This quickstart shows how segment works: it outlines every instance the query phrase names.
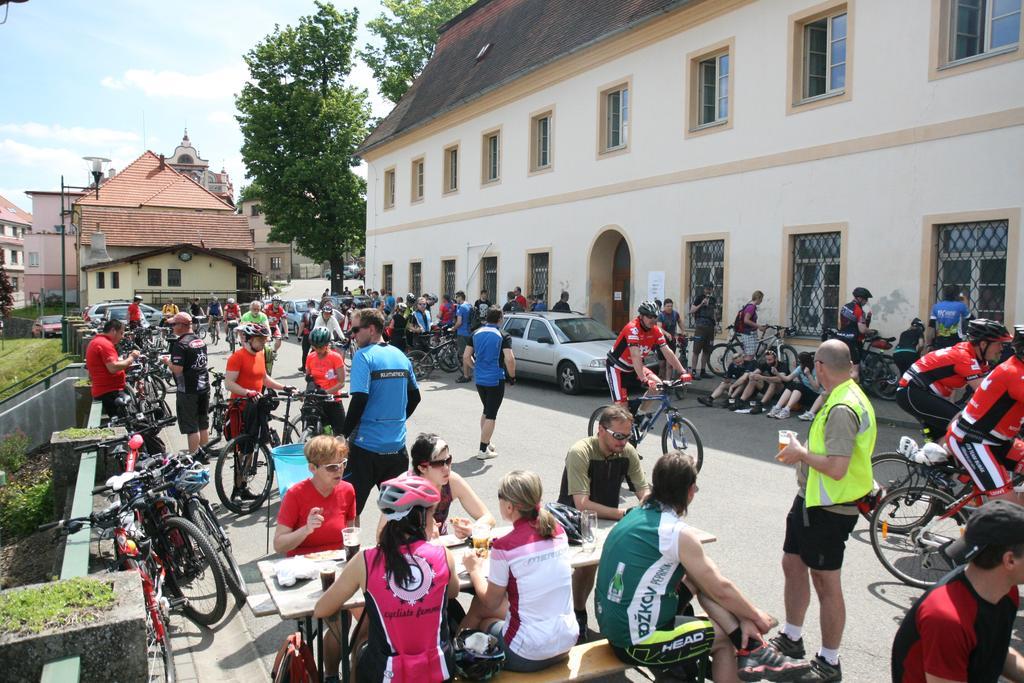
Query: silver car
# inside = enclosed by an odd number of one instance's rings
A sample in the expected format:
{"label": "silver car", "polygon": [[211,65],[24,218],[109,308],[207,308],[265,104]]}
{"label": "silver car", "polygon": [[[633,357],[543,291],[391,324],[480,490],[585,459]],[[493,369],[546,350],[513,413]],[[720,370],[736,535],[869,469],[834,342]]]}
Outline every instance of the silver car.
{"label": "silver car", "polygon": [[[502,329],[512,338],[512,348],[516,361],[516,375],[555,382],[565,394],[577,394],[584,388],[607,388],[605,373],[605,361],[614,344],[617,335],[603,323],[578,313],[538,312],[505,314]],[[656,353],[646,364],[657,363]]]}

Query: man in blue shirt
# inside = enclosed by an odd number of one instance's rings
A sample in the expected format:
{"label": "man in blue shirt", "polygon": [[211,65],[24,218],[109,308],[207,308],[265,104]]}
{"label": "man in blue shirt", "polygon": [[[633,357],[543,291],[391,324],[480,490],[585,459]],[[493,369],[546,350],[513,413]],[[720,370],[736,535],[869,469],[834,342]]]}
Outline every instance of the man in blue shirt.
{"label": "man in blue shirt", "polygon": [[467,375],[470,368],[474,369],[477,388],[483,407],[480,425],[481,429],[480,449],[476,457],[481,460],[491,459],[497,456],[496,450],[491,446],[490,441],[495,425],[496,416],[503,399],[505,382],[514,385],[516,380],[515,358],[511,349],[511,338],[500,330],[502,312],[497,306],[491,306],[486,313],[486,323],[474,332],[463,355],[463,361]]}
{"label": "man in blue shirt", "polygon": [[383,314],[375,309],[361,309],[350,332],[359,348],[353,359],[350,377],[350,403],[343,430],[344,436],[349,439],[348,479],[356,490],[357,515],[361,512],[372,488],[407,471],[409,462],[406,446],[406,420],[420,403],[420,394],[411,363],[401,351],[381,341],[384,323]]}
{"label": "man in blue shirt", "polygon": [[[395,297],[393,296],[393,292],[387,290],[385,298],[385,312],[390,313],[394,310],[395,304]],[[384,294],[383,290],[381,294]]]}
{"label": "man in blue shirt", "polygon": [[[455,324],[458,353],[460,359],[464,357],[466,348],[468,346],[472,333],[470,326],[471,311],[472,307],[466,300],[466,294],[461,290],[455,293],[456,305],[456,315]],[[460,375],[455,382],[462,383],[469,382],[471,378],[464,370],[463,365],[459,367]]]}
{"label": "man in blue shirt", "polygon": [[943,300],[936,303],[932,308],[929,320],[929,328],[926,332],[926,344],[937,350],[950,347],[962,341],[964,328],[971,315],[962,295],[956,285],[946,285],[943,289]]}

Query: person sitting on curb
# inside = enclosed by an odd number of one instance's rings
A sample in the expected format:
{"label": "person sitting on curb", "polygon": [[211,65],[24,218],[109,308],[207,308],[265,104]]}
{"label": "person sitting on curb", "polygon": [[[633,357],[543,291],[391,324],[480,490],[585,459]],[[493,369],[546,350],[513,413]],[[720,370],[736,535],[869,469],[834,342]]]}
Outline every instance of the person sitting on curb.
{"label": "person sitting on curb", "polygon": [[727,368],[723,379],[710,395],[698,397],[698,402],[708,407],[713,407],[715,400],[721,397],[729,391],[734,384],[738,380],[744,377],[746,373],[746,368],[743,354],[734,354],[732,361]]}
{"label": "person sitting on curb", "polygon": [[803,405],[810,409],[820,394],[820,385],[817,381],[813,359],[813,353],[807,352],[801,352],[798,358],[798,367],[786,377],[785,387],[776,404],[767,414],[768,418],[787,419],[798,406]]}
{"label": "person sitting on curb", "polygon": [[[763,412],[763,405],[770,402],[777,392],[781,391],[786,381],[790,371],[788,366],[785,362],[778,359],[774,350],[769,349],[765,354],[763,361],[757,365],[756,370],[748,374],[747,383],[737,402],[737,407],[734,411],[738,414],[759,414]],[[763,391],[763,395],[759,400],[754,398],[755,393]]]}

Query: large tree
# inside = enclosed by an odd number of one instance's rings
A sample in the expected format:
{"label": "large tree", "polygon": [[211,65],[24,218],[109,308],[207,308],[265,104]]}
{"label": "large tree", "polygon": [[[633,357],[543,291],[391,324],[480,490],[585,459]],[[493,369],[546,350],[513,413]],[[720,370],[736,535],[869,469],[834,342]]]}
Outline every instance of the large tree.
{"label": "large tree", "polygon": [[251,77],[235,100],[244,141],[241,150],[248,174],[259,195],[272,241],[294,242],[300,252],[319,261],[330,261],[335,282],[341,284],[344,254],[361,252],[365,241],[365,181],[352,171],[358,164],[353,152],[366,135],[370,112],[367,93],[348,84],[358,19],[357,11],[340,12],[327,2],[316,2],[316,13],[300,19],[297,26],[278,27],[244,57]]}
{"label": "large tree", "polygon": [[421,71],[433,53],[438,36],[436,29],[472,4],[476,0],[381,0],[390,14],[383,13],[368,23],[368,28],[381,40],[382,46],[369,44],[358,54],[372,70],[382,95],[394,103],[398,102]]}

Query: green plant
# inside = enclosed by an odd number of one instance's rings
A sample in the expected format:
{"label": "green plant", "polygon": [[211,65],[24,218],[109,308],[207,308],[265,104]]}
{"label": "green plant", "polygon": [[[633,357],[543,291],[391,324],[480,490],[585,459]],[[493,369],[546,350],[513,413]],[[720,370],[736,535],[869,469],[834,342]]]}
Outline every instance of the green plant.
{"label": "green plant", "polygon": [[21,430],[19,429],[8,435],[0,442],[0,468],[10,473],[14,473],[21,468],[25,461],[29,444],[29,437]]}
{"label": "green plant", "polygon": [[52,481],[48,478],[44,481],[11,483],[0,489],[0,534],[6,539],[13,537],[23,537],[33,532],[40,525],[46,522],[52,515],[54,505]]}
{"label": "green plant", "polygon": [[107,428],[69,428],[59,433],[60,436],[68,440],[103,440],[114,436],[114,430]]}
{"label": "green plant", "polygon": [[11,591],[0,596],[0,632],[13,633],[22,632],[37,633],[47,628],[61,628],[84,622],[94,621],[102,610],[112,605],[114,601],[113,585],[91,578],[81,577],[28,589]]}

